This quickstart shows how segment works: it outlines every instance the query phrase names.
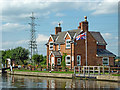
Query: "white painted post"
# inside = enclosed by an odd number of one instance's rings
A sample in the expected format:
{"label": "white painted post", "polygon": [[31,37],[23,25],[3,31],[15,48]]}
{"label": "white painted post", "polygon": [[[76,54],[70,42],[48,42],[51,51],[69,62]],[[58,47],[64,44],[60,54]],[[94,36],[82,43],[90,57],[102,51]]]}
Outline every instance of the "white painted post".
{"label": "white painted post", "polygon": [[12,73],[12,66],[10,64],[10,69]]}
{"label": "white painted post", "polygon": [[83,73],[85,77],[85,67],[83,67]]}
{"label": "white painted post", "polygon": [[95,76],[95,67],[93,65],[93,73]]}
{"label": "white painted post", "polygon": [[100,76],[100,66],[98,66],[98,73]]}
{"label": "white painted post", "polygon": [[103,68],[103,74],[105,74],[104,69],[104,65]]}
{"label": "white painted post", "polygon": [[109,75],[110,73],[110,66],[108,67],[109,69]]}
{"label": "white painted post", "polygon": [[79,67],[79,75],[80,73],[80,65]]}

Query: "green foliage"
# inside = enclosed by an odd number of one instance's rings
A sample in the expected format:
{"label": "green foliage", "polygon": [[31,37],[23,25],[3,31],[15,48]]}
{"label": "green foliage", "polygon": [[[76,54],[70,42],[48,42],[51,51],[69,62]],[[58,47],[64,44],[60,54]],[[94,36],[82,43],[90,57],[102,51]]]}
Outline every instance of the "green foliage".
{"label": "green foliage", "polygon": [[11,49],[4,51],[2,51],[2,63],[4,64],[6,59],[9,58],[12,60],[15,60],[15,63],[18,64],[24,64],[24,60],[27,60],[29,57],[29,50],[21,47],[18,47],[14,49],[9,50]]}
{"label": "green foliage", "polygon": [[62,69],[65,69],[66,67],[65,59],[67,55],[66,53],[63,53],[61,66],[62,66]]}
{"label": "green foliage", "polygon": [[42,55],[36,54],[35,55],[34,54],[32,58],[36,64],[39,65],[39,64],[42,65],[46,65],[46,56],[44,56],[41,54]]}

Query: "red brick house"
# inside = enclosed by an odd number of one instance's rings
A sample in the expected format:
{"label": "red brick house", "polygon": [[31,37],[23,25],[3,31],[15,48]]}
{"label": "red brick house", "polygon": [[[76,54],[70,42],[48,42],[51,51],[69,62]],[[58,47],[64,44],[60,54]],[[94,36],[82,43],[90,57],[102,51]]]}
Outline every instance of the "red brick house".
{"label": "red brick house", "polygon": [[83,30],[83,32],[87,32],[87,65],[95,66],[98,65],[114,65],[114,59],[115,55],[106,49],[106,46],[107,44],[100,33],[100,32],[89,31],[88,28],[88,24],[87,17],[85,17],[85,21],[83,21],[79,24],[78,29],[73,30],[65,31],[62,32],[62,28],[60,27],[60,23],[58,27],[55,27],[55,34],[51,34],[48,41],[46,45],[47,47],[47,66],[50,65],[55,64],[53,65],[57,67],[61,66],[63,52],[67,54],[65,61],[68,68],[73,68],[75,66],[82,65],[80,66],[86,65],[86,50],[85,39],[83,39],[76,41],[76,36],[80,34]]}

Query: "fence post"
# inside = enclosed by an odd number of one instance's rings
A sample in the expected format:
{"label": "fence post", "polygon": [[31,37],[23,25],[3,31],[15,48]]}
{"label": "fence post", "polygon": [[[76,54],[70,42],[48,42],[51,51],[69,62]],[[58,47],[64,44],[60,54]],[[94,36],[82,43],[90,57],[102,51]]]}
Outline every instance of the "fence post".
{"label": "fence post", "polygon": [[98,66],[98,73],[100,76],[100,66]]}
{"label": "fence post", "polygon": [[110,73],[110,65],[109,67],[109,75]]}
{"label": "fence post", "polygon": [[74,76],[76,74],[75,69],[75,65],[74,68]]}
{"label": "fence post", "polygon": [[83,73],[85,77],[85,67],[83,67]]}
{"label": "fence post", "polygon": [[93,65],[93,73],[95,76],[95,67]]}
{"label": "fence post", "polygon": [[104,65],[103,68],[103,74],[105,74],[104,69]]}
{"label": "fence post", "polygon": [[79,75],[80,73],[80,65],[79,67]]}

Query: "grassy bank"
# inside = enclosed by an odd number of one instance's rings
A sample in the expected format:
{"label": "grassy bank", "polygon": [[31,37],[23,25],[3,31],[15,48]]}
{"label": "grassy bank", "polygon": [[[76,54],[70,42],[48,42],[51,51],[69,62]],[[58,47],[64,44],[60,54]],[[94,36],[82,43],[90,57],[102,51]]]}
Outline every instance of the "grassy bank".
{"label": "grassy bank", "polygon": [[[46,73],[50,73],[49,71],[41,71],[33,70],[35,71],[27,70],[15,70],[13,71],[17,71],[30,72],[35,72]],[[75,73],[72,71],[66,71],[68,72],[64,71],[51,71],[51,73],[61,73],[71,74]]]}
{"label": "grassy bank", "polygon": [[112,76],[120,76],[120,74],[112,74]]}

